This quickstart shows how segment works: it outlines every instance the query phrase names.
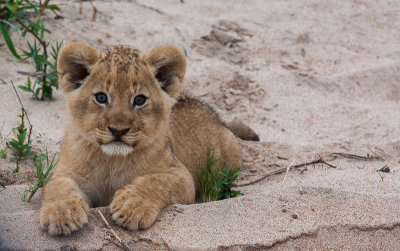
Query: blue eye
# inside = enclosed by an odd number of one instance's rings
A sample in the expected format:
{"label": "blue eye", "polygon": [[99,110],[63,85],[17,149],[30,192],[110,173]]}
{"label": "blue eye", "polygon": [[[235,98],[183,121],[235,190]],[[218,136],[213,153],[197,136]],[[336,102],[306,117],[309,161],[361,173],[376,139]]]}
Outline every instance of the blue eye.
{"label": "blue eye", "polygon": [[101,92],[96,94],[95,93],[95,98],[98,103],[101,104],[106,104],[108,102],[107,97],[107,95]]}
{"label": "blue eye", "polygon": [[144,95],[139,95],[135,97],[134,100],[134,105],[137,106],[141,106],[145,104],[147,99]]}

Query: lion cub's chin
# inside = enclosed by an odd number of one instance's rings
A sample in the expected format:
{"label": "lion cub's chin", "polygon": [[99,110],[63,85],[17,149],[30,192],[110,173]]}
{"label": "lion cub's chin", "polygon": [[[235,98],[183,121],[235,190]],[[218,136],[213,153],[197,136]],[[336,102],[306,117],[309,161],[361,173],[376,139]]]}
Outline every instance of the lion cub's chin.
{"label": "lion cub's chin", "polygon": [[126,156],[132,152],[133,151],[133,147],[126,144],[122,142],[112,142],[114,143],[110,143],[101,145],[102,150],[105,154],[110,156],[121,155]]}

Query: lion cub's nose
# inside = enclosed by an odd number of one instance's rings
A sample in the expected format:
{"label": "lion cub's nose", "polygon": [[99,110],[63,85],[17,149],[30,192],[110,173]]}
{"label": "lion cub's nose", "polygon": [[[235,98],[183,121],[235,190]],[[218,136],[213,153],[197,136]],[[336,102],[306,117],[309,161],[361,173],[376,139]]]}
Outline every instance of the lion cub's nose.
{"label": "lion cub's nose", "polygon": [[121,130],[107,126],[109,127],[107,127],[110,132],[116,137],[118,138],[123,135],[127,133],[130,129],[130,128],[121,129]]}

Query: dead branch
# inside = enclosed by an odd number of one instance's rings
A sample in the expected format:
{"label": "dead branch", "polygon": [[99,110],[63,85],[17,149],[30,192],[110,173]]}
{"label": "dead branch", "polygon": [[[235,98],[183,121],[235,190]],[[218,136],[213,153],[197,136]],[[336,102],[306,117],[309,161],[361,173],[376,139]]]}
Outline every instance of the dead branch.
{"label": "dead branch", "polygon": [[23,71],[17,71],[18,74],[19,72],[19,74],[28,76],[33,77],[40,77],[41,75],[40,73],[36,73]]}
{"label": "dead branch", "polygon": [[[280,174],[281,173],[286,172],[287,168],[288,167],[284,167],[284,168],[277,169],[270,172],[266,174],[262,177],[258,179],[247,183],[235,185],[238,187],[242,187],[252,185],[263,180],[276,174]],[[290,167],[292,169],[294,169],[306,166],[318,164],[323,164],[328,166],[332,168],[336,168],[336,166],[330,164],[320,157],[319,159],[309,162],[307,162],[295,165]]]}
{"label": "dead branch", "polygon": [[130,249],[128,245],[123,241],[111,227],[111,226],[106,219],[99,209],[97,209],[97,211],[104,222],[105,222],[107,229],[109,229],[114,236],[123,247],[125,250],[130,251]]}
{"label": "dead branch", "polygon": [[291,167],[294,165],[295,161],[294,159],[291,164],[287,167],[286,172],[284,178],[282,182],[282,184],[284,184],[287,176],[289,172]]}
{"label": "dead branch", "polygon": [[[28,121],[30,128],[30,132],[32,129],[32,125],[30,121],[29,117],[23,104],[18,93],[12,80],[10,81],[12,85],[12,86],[17,97],[25,115]],[[3,84],[8,84],[3,80],[1,80]]]}
{"label": "dead branch", "polygon": [[136,4],[136,5],[141,7],[155,12],[162,15],[165,15],[166,13],[156,8],[142,4],[139,3],[135,0],[132,2]]}
{"label": "dead branch", "polygon": [[93,13],[90,21],[92,22],[96,21],[97,12],[98,12],[96,7],[95,6],[92,1],[90,1],[91,7],[92,5]]}
{"label": "dead branch", "polygon": [[212,89],[213,90],[206,91],[206,92],[196,96],[201,97],[203,97],[219,89],[221,87],[219,86]]}
{"label": "dead branch", "polygon": [[37,14],[36,20],[42,15],[44,10],[48,7],[49,0],[45,0],[43,4],[40,2],[40,6],[38,16]]}
{"label": "dead branch", "polygon": [[331,154],[332,155],[335,157],[340,156],[346,158],[360,160],[366,161],[375,160],[383,160],[383,158],[379,156],[375,156],[368,154],[365,156],[358,155],[354,154],[344,153],[336,152]]}

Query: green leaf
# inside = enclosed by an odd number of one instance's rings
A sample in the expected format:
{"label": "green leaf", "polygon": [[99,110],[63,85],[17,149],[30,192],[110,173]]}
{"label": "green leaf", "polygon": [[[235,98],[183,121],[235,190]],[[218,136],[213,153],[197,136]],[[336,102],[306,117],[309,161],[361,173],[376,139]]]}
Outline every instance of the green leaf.
{"label": "green leaf", "polygon": [[61,11],[61,9],[56,5],[48,5],[47,8],[48,9],[56,11]]}
{"label": "green leaf", "polygon": [[12,147],[17,150],[19,149],[19,142],[14,139],[13,139],[9,142]]}
{"label": "green leaf", "polygon": [[29,92],[31,92],[31,89],[26,86],[19,85],[18,88],[19,88],[24,91]]}
{"label": "green leaf", "polygon": [[8,47],[11,52],[17,59],[21,59],[21,58],[18,54],[10,37],[7,30],[6,26],[2,23],[0,23],[0,29],[4,39]]}
{"label": "green leaf", "polygon": [[22,134],[18,134],[17,136],[19,143],[23,144],[26,138],[26,132],[25,130]]}
{"label": "green leaf", "polygon": [[12,5],[8,2],[4,4],[6,5],[10,12],[14,12],[16,8],[16,7]]}

